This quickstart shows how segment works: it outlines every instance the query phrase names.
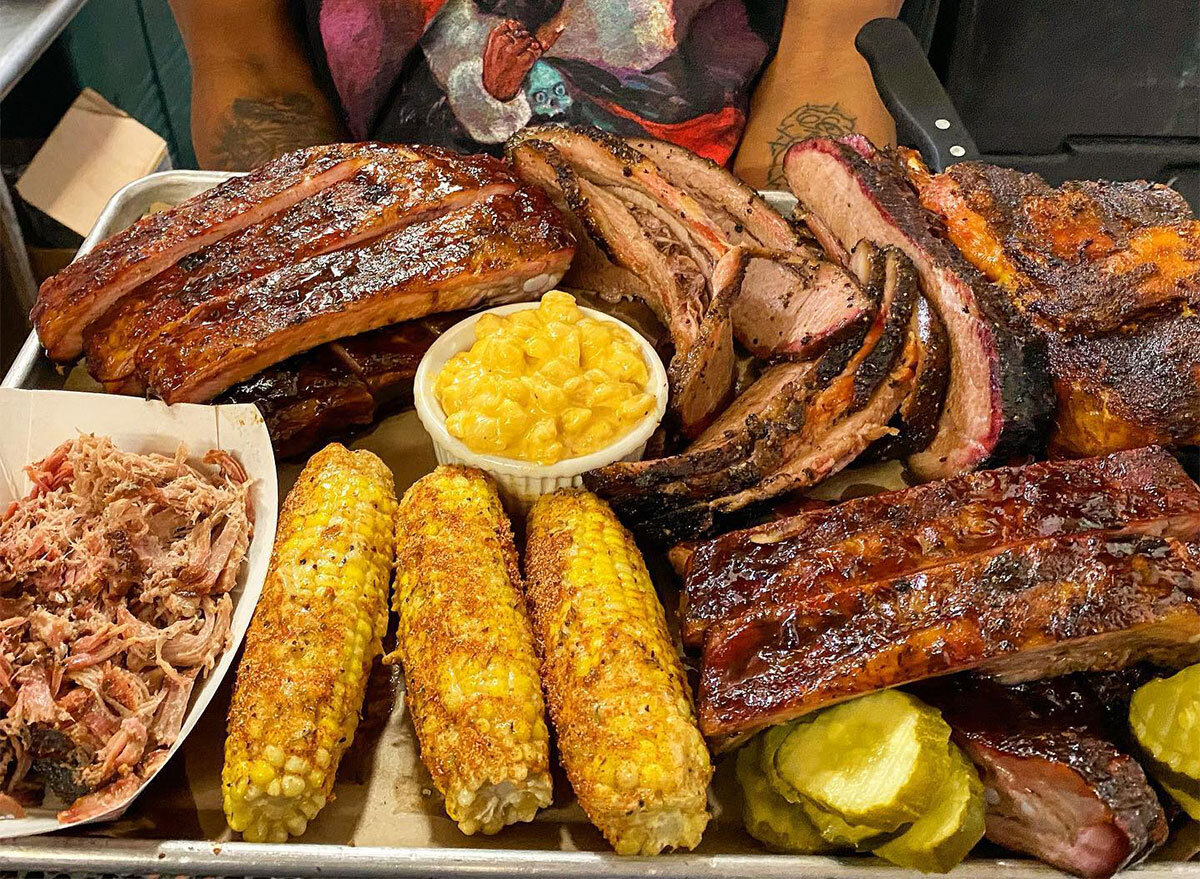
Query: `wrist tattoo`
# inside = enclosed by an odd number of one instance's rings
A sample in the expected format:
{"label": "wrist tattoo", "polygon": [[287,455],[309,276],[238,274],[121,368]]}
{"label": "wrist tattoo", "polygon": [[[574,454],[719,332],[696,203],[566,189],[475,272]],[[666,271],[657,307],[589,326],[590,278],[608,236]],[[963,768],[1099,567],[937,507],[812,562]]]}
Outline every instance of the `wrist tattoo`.
{"label": "wrist tattoo", "polygon": [[844,110],[838,103],[828,104],[809,103],[800,106],[785,116],[777,127],[775,135],[769,144],[771,155],[771,161],[768,173],[768,186],[777,189],[787,188],[783,169],[783,157],[790,146],[804,139],[817,136],[836,137],[856,132],[856,117]]}
{"label": "wrist tattoo", "polygon": [[298,147],[339,140],[339,133],[311,98],[299,93],[272,98],[236,98],[228,112],[212,149],[212,160],[218,168],[229,170],[247,170]]}

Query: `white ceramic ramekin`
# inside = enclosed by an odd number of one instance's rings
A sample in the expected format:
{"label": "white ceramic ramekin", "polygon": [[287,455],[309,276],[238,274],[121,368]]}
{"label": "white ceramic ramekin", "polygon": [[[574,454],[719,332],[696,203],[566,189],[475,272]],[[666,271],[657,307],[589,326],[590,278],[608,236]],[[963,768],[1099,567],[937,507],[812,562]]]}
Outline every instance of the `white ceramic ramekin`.
{"label": "white ceramic ramekin", "polygon": [[418,366],[414,381],[414,401],[421,423],[432,438],[436,457],[440,464],[461,464],[480,468],[494,476],[509,514],[522,517],[538,496],[562,488],[581,485],[583,473],[616,461],[641,459],[649,438],[663,418],[668,400],[668,381],[662,362],[648,341],[625,323],[595,310],[580,307],[587,316],[621,326],[635,339],[647,364],[650,375],[645,390],[656,398],[656,408],[632,430],[605,448],[587,455],[566,459],[551,465],[540,465],[518,460],[476,453],[449,432],[445,424],[445,415],[433,391],[437,375],[448,360],[474,343],[474,325],[484,313],[502,315],[538,307],[539,301],[497,307],[466,318],[442,334],[427,351]]}

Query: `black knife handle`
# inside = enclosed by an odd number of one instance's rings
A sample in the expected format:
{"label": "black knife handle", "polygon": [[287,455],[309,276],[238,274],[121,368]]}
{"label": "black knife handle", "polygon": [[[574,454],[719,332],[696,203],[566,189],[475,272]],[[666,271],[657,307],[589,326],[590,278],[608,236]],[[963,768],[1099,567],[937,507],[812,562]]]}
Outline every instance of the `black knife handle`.
{"label": "black knife handle", "polygon": [[906,24],[895,19],[879,18],[866,23],[857,35],[855,44],[870,66],[877,90],[896,123],[898,142],[918,148],[929,166],[937,173],[959,160],[978,158],[978,150],[928,61],[918,41]]}

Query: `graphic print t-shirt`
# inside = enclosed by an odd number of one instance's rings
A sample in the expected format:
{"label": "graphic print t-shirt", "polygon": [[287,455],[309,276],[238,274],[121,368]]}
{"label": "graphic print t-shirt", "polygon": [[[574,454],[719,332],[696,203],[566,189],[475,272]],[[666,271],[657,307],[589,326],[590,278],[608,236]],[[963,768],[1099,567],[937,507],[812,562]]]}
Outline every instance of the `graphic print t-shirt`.
{"label": "graphic print t-shirt", "polygon": [[351,133],[357,138],[442,144],[467,151],[496,149],[523,126],[555,122],[596,126],[620,135],[646,135],[673,141],[724,164],[731,157],[741,135],[752,85],[778,41],[784,1],[766,3],[741,0],[311,0],[306,0],[307,25],[315,56],[338,94]]}

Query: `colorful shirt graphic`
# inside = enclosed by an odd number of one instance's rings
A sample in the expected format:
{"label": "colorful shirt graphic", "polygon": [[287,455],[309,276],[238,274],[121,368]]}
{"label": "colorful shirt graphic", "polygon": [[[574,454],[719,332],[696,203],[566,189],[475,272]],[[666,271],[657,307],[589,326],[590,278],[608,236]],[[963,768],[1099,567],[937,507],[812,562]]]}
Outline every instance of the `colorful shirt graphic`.
{"label": "colorful shirt graphic", "polygon": [[466,150],[495,149],[522,126],[552,122],[594,125],[621,135],[647,134],[679,143],[722,163],[730,158],[741,135],[752,85],[778,38],[782,1],[754,11],[754,22],[741,0],[402,0],[307,0],[309,31],[317,55],[323,59],[354,137],[437,143]]}

